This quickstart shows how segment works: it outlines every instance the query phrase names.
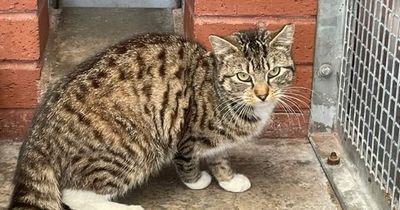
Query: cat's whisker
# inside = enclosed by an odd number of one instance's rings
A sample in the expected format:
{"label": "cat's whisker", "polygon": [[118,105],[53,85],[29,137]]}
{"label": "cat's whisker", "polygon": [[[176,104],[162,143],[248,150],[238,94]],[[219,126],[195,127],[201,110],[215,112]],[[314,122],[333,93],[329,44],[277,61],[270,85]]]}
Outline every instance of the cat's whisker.
{"label": "cat's whisker", "polygon": [[282,94],[282,97],[287,98],[289,98],[297,101],[302,103],[304,105],[309,108],[310,107],[309,105],[310,99],[302,95],[296,94],[290,95],[292,94]]}
{"label": "cat's whisker", "polygon": [[[251,106],[247,106],[244,114],[245,114],[248,118],[250,114],[250,117],[255,118],[257,118],[255,114],[254,115],[254,110],[251,114],[252,107]],[[244,123],[246,122],[242,121],[243,124],[246,124]]]}
{"label": "cat's whisker", "polygon": [[309,88],[297,86],[288,86],[290,87],[281,88],[284,90],[299,90],[304,91],[315,92],[315,91]]}
{"label": "cat's whisker", "polygon": [[301,106],[302,105],[304,105],[306,108],[307,109],[309,110],[310,108],[308,104],[299,99],[295,98],[286,97],[285,99],[292,102],[294,104],[298,107],[299,111],[301,110],[305,110],[304,109],[304,108],[302,109]]}
{"label": "cat's whisker", "polygon": [[309,92],[305,90],[299,89],[285,89],[283,90],[282,91],[282,92],[287,93],[292,93],[304,95],[312,95],[312,92]]}
{"label": "cat's whisker", "polygon": [[241,118],[243,110],[246,108],[246,104],[243,103],[243,106],[239,107],[239,112],[238,110],[237,118],[235,120],[235,124],[239,124],[237,125],[241,126],[242,121],[241,119],[243,118]]}
{"label": "cat's whisker", "polygon": [[236,109],[239,111],[235,111],[234,109],[235,114],[236,112],[236,116],[234,115],[232,116],[228,124],[230,124],[232,120],[233,120],[236,125],[237,122],[239,118],[240,121],[240,117],[237,113],[241,114],[240,113],[241,111],[246,105],[245,103],[241,103],[240,105],[235,108]]}
{"label": "cat's whisker", "polygon": [[[290,113],[295,114],[300,114],[294,110],[295,109],[290,106],[293,104],[287,101],[284,102],[286,102],[288,107],[291,107],[289,108],[293,111]],[[301,124],[301,122],[299,118],[295,117],[297,124],[299,127]],[[293,123],[294,120],[295,121],[293,117],[291,117]]]}
{"label": "cat's whisker", "polygon": [[[252,108],[250,106],[246,105],[243,110],[243,115],[248,117],[250,108]],[[244,125],[245,124],[244,120],[241,120],[241,124]]]}
{"label": "cat's whisker", "polygon": [[298,104],[290,98],[283,96],[282,99],[288,101],[286,102],[290,102],[293,106],[294,104],[294,108],[295,108],[300,112],[302,112],[302,110]]}
{"label": "cat's whisker", "polygon": [[283,108],[285,112],[287,117],[288,117],[288,119],[292,120],[289,115],[289,111],[290,112],[286,107],[286,106],[283,101],[280,100],[282,99],[278,99],[278,104],[282,105],[282,109]]}
{"label": "cat's whisker", "polygon": [[[288,104],[287,103],[287,102],[283,100],[283,96],[281,99],[283,101],[281,101],[284,106],[286,106],[288,110],[290,110],[291,113],[296,113],[294,109]],[[292,120],[293,123],[293,119],[288,115],[287,117]],[[300,121],[297,119],[298,124],[300,125]]]}
{"label": "cat's whisker", "polygon": [[322,96],[318,93],[311,89],[303,87],[297,86],[290,86],[283,89],[284,90],[293,92],[298,91],[302,91],[299,93],[304,93],[304,91],[309,91],[314,97],[314,95],[320,97],[318,98],[322,98]]}
{"label": "cat's whisker", "polygon": [[[237,106],[241,105],[240,100],[241,99],[236,99],[238,100],[232,101],[233,102],[228,104],[219,112],[224,114],[220,118],[218,122],[221,123],[226,120],[225,117],[226,116],[233,111]],[[233,107],[232,106],[233,103],[236,103]],[[232,114],[231,118],[235,117]],[[229,119],[229,123],[228,124],[230,123],[231,119]]]}
{"label": "cat's whisker", "polygon": [[293,121],[289,116],[290,115],[288,114],[293,112],[292,108],[291,110],[289,105],[288,107],[288,104],[284,101],[282,100],[282,96],[279,96],[278,94],[278,101],[281,106],[282,104],[282,107],[287,115],[288,119],[292,120]]}
{"label": "cat's whisker", "polygon": [[[282,100],[287,100],[287,102],[293,105],[299,112],[294,112],[296,113],[300,113],[302,117],[304,123],[305,122],[306,122],[303,111],[302,110],[298,105],[298,104],[291,100],[287,98],[283,97],[282,96]],[[301,126],[301,124],[298,125]]]}
{"label": "cat's whisker", "polygon": [[223,98],[222,101],[223,99],[222,103],[218,104],[219,105],[215,107],[215,111],[216,110],[222,106],[223,106],[228,103],[233,101],[236,100],[240,99],[240,97],[234,97],[232,98]]}
{"label": "cat's whisker", "polygon": [[232,104],[237,103],[241,101],[240,98],[234,98],[233,100],[231,99],[226,100],[228,101],[223,102],[223,105],[218,107],[221,109],[219,111],[218,109],[217,107],[215,110],[216,111],[218,111],[221,113],[224,112],[225,109],[231,107]]}
{"label": "cat's whisker", "polygon": [[283,97],[289,98],[293,100],[295,100],[301,103],[307,107],[309,109],[310,109],[310,105],[306,102],[296,97],[295,97],[288,95],[284,95]]}
{"label": "cat's whisker", "polygon": [[228,108],[233,104],[238,103],[242,100],[239,98],[233,98],[235,99],[230,99],[227,101],[225,102],[223,106],[221,106],[219,111],[222,112],[228,107]]}
{"label": "cat's whisker", "polygon": [[309,104],[310,100],[308,97],[307,97],[303,95],[294,93],[285,93],[282,95],[287,96],[288,96],[296,98],[301,98],[305,100],[304,102],[306,103],[308,102]]}
{"label": "cat's whisker", "polygon": [[309,102],[310,102],[310,98],[303,95],[299,93],[295,93],[291,92],[290,93],[286,93],[283,95],[286,95],[294,97],[298,97],[303,99]]}
{"label": "cat's whisker", "polygon": [[[244,115],[248,117],[250,113],[252,118],[257,118],[254,113],[254,110],[251,114],[250,111],[253,110],[252,107],[253,106],[247,105],[246,106],[242,116]],[[245,124],[245,121],[243,120],[241,120],[242,124]],[[247,97],[248,101],[250,101],[249,97],[248,99]]]}
{"label": "cat's whisker", "polygon": [[303,89],[307,90],[312,91],[312,89],[300,86],[289,86],[284,88],[287,89],[293,88],[294,90],[294,88],[299,89]]}
{"label": "cat's whisker", "polygon": [[[252,107],[248,105],[247,105],[243,108],[243,112],[239,115],[242,116],[247,116],[248,118],[249,114],[250,114],[252,115],[250,116],[255,118],[254,112],[252,113],[250,113],[250,109],[251,111],[252,109]],[[239,125],[245,125],[246,123],[241,117],[241,122],[240,120],[241,124]]]}

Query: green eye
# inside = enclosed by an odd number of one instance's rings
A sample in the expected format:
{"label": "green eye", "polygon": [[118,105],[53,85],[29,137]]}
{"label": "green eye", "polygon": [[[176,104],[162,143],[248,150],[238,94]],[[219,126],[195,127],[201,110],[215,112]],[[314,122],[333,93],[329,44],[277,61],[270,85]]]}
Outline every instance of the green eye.
{"label": "green eye", "polygon": [[280,72],[280,67],[277,67],[273,69],[268,72],[268,77],[272,78],[273,77],[277,76]]}
{"label": "green eye", "polygon": [[249,74],[243,72],[239,72],[238,74],[237,72],[237,77],[240,81],[247,82],[251,81],[251,78]]}

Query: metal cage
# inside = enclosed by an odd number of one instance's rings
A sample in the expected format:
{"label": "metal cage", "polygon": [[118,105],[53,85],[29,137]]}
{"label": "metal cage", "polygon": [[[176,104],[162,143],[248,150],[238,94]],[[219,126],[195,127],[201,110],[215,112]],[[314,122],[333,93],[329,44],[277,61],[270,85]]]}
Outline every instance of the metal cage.
{"label": "metal cage", "polygon": [[315,93],[312,100],[311,119],[311,132],[330,131],[337,132],[341,142],[346,151],[356,158],[355,162],[358,169],[366,171],[368,181],[373,182],[377,185],[380,191],[377,196],[382,196],[386,203],[385,208],[400,209],[400,50],[400,0],[342,0],[338,1],[320,0],[319,7],[313,89]]}

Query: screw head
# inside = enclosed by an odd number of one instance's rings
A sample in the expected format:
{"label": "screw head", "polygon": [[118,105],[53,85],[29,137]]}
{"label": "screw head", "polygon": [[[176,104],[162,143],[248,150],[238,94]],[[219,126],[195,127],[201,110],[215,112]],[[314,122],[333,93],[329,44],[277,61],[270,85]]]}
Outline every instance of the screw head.
{"label": "screw head", "polygon": [[318,72],[319,77],[328,77],[332,72],[332,66],[329,64],[322,64],[319,69]]}
{"label": "screw head", "polygon": [[331,153],[328,158],[327,163],[330,165],[338,165],[340,162],[340,158],[336,152],[331,152]]}

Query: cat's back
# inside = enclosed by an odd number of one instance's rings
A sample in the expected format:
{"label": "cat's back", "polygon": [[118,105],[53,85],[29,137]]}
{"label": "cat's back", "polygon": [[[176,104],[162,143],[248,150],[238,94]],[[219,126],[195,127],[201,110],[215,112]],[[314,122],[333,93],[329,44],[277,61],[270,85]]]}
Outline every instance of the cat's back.
{"label": "cat's back", "polygon": [[113,90],[117,90],[128,85],[132,88],[135,88],[133,92],[138,94],[149,95],[157,94],[157,91],[152,91],[149,86],[153,86],[158,87],[176,82],[182,84],[187,81],[185,77],[195,71],[196,65],[204,59],[206,53],[205,49],[196,43],[190,42],[179,36],[170,34],[143,34],[124,41],[113,46],[80,64],[75,71],[59,82],[65,92],[71,91],[76,93],[83,89],[87,88],[92,92],[109,94]]}
{"label": "cat's back", "polygon": [[[124,41],[100,53],[78,66],[77,69],[54,85],[45,95],[34,121],[32,136],[45,136],[59,139],[64,137],[85,138],[89,137],[98,138],[105,136],[117,139],[123,136],[128,137],[139,131],[145,131],[150,135],[159,138],[170,138],[178,133],[183,120],[183,115],[189,104],[190,91],[195,79],[196,67],[205,61],[206,50],[197,44],[189,42],[178,36],[166,34],[144,34]],[[196,80],[200,79],[196,74]]]}

